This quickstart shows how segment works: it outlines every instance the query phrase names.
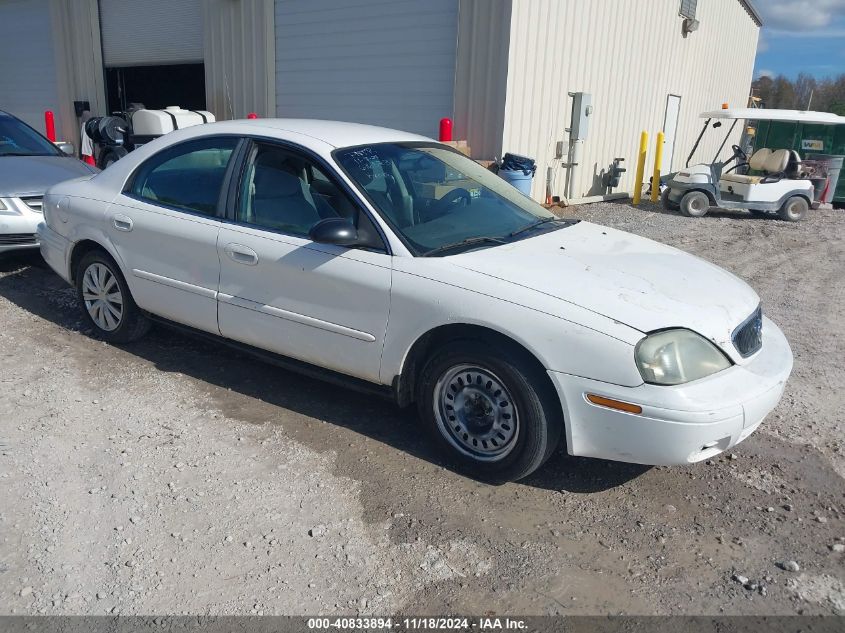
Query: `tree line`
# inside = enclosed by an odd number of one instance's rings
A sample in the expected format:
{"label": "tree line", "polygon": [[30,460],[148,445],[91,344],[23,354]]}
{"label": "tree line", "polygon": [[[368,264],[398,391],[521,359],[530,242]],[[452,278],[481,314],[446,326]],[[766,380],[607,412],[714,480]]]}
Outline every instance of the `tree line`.
{"label": "tree line", "polygon": [[752,97],[759,98],[758,105],[767,108],[809,110],[834,113],[845,117],[845,74],[822,79],[818,79],[806,73],[800,73],[794,81],[782,75],[776,77],[762,76],[752,82]]}

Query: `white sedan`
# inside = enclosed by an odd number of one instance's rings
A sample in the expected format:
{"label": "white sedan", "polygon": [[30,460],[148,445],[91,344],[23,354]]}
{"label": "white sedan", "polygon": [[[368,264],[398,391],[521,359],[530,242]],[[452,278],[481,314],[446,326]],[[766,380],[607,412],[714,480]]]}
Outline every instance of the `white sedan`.
{"label": "white sedan", "polygon": [[390,396],[402,407],[415,403],[421,419],[460,468],[491,480],[514,480],[534,472],[563,441],[569,454],[649,464],[689,464],[710,458],[748,437],[778,402],[792,366],[791,350],[777,326],[763,315],[756,292],[730,273],[678,250],[630,234],[581,221],[559,219],[465,156],[428,138],[381,128],[337,122],[270,119],[216,123],[180,130],[153,141],[89,180],[66,182],[49,189],[39,232],[43,256],[56,272],[76,287],[84,314],[98,336],[115,344],[136,340],[155,319],[215,337],[280,364]]}

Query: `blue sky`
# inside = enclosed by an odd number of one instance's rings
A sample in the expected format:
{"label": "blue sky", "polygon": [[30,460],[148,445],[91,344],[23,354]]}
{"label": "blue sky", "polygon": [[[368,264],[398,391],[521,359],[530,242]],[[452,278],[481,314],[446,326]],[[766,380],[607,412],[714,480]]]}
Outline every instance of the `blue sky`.
{"label": "blue sky", "polygon": [[761,15],[764,23],[758,48],[754,74],[755,78],[763,74],[775,75],[782,74],[794,78],[801,71],[821,77],[845,73],[845,0],[751,0]]}

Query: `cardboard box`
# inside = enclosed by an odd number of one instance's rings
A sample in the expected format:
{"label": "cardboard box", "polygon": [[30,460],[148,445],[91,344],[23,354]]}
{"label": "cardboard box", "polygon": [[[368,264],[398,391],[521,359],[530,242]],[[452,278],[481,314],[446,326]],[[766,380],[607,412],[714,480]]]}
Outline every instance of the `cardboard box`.
{"label": "cardboard box", "polygon": [[456,149],[465,155],[471,158],[471,149],[468,145],[466,140],[460,140],[456,141],[443,141],[442,143],[450,146]]}
{"label": "cardboard box", "polygon": [[417,193],[426,198],[439,200],[445,195],[455,189],[461,188],[467,190],[472,197],[477,197],[480,193],[479,184],[472,180],[462,179],[456,179],[443,182],[414,182],[414,187]]}

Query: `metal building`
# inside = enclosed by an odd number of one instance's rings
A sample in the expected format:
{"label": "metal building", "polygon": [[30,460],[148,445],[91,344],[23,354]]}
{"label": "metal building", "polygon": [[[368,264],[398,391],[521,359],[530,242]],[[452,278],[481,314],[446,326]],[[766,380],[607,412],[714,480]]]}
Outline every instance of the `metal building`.
{"label": "metal building", "polygon": [[[539,199],[545,196],[547,167],[551,167],[552,194],[563,193],[571,104],[568,93],[582,91],[592,95],[589,134],[584,140],[571,190],[575,197],[600,192],[602,172],[616,156],[627,158],[629,171],[620,188],[629,189],[640,129],[667,133],[664,170],[680,168],[700,126],[697,114],[724,104],[746,105],[761,19],[748,0],[390,0],[0,0],[0,22],[5,28],[0,43],[0,106],[43,130],[43,110],[55,111],[59,136],[78,143],[79,110],[86,105],[97,116],[139,101],[153,108],[174,105],[211,110],[220,119],[257,115],[329,118],[384,125],[435,136],[440,117],[453,117],[456,138],[468,139],[474,158],[494,159],[509,151],[536,157],[539,166],[532,193]],[[713,154],[718,146],[702,146],[702,155]]]}

